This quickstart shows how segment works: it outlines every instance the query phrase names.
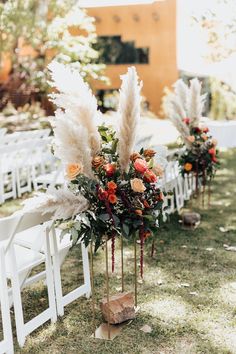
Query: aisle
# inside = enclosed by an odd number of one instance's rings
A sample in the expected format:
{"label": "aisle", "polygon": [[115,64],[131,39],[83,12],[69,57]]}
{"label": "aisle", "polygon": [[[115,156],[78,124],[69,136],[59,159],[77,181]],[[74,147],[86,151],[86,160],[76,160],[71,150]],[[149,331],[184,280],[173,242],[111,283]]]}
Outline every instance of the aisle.
{"label": "aisle", "polygon": [[[121,335],[111,342],[105,342],[88,338],[92,332],[91,321],[91,303],[83,298],[68,306],[64,317],[54,325],[46,325],[30,336],[24,349],[17,352],[21,353],[106,354],[111,353],[117,354],[186,353],[236,353],[235,323],[236,289],[236,253],[232,251],[226,251],[224,245],[236,246],[235,232],[236,228],[236,187],[235,180],[236,158],[236,150],[223,155],[222,169],[219,173],[214,184],[214,192],[212,196],[212,208],[208,210],[201,210],[202,222],[198,229],[193,232],[182,231],[176,215],[171,218],[173,224],[166,224],[162,226],[157,244],[157,253],[153,259],[146,256],[150,251],[150,244],[146,249],[145,266],[144,270],[145,280],[143,284],[139,284],[139,303],[141,310],[136,320],[124,328]],[[76,249],[70,255],[63,268],[65,287],[70,288],[82,277],[76,273],[80,265],[77,260]],[[44,304],[42,286],[34,288],[33,300],[27,291],[24,296],[26,303],[26,310],[28,314],[35,311],[36,304],[40,301],[42,308]],[[101,251],[95,260],[97,299],[100,299],[105,290],[104,278],[102,273],[101,260],[103,256]],[[132,247],[127,245],[126,249],[128,261],[126,268],[126,276],[130,291],[132,287]],[[120,286],[118,245],[117,244],[116,272],[111,281],[112,292],[116,292]],[[150,334],[139,331],[143,325],[148,325],[153,329]],[[97,310],[96,324],[101,322],[99,310]],[[196,201],[193,209],[198,210]]]}

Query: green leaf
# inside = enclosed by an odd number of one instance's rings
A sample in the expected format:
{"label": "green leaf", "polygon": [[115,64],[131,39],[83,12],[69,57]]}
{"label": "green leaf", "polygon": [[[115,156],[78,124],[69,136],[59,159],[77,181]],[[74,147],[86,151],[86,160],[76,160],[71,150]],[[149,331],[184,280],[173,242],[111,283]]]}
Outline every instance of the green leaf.
{"label": "green leaf", "polygon": [[105,214],[101,214],[98,216],[98,220],[99,219],[103,221],[109,221],[110,219],[110,215],[107,213],[103,213]]}

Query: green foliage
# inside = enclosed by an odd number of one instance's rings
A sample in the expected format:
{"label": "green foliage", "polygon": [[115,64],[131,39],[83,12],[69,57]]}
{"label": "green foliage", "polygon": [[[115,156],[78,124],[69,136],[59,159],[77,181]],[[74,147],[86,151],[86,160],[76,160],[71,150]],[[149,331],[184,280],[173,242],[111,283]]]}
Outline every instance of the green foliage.
{"label": "green foliage", "polygon": [[223,83],[216,79],[212,78],[211,78],[210,82],[211,92],[211,104],[210,117],[213,119],[217,120],[224,119],[222,120],[229,119],[235,119],[236,115],[236,93],[231,90],[229,86]]}
{"label": "green foliage", "polygon": [[[0,4],[0,13],[1,19],[0,24],[1,42],[0,53],[10,53],[10,56],[13,61],[13,70],[21,75],[27,82],[29,87],[34,87],[37,92],[47,92],[49,87],[47,83],[47,71],[46,67],[49,60],[54,58],[58,61],[69,65],[75,69],[80,71],[87,80],[92,78],[105,80],[101,73],[105,66],[98,64],[99,52],[93,48],[96,41],[96,35],[94,23],[94,19],[88,16],[85,11],[79,8],[79,2],[75,0],[67,0],[63,1],[57,0],[46,1],[24,0],[11,0]],[[25,44],[32,46],[36,53],[36,57],[26,56],[19,56],[20,44],[23,40]],[[78,34],[74,35],[73,30],[79,30]]]}
{"label": "green foliage", "polygon": [[212,179],[215,175],[216,171],[219,166],[219,160],[218,151],[216,148],[216,142],[209,133],[209,129],[205,128],[193,127],[190,132],[190,136],[195,138],[193,143],[192,143],[190,148],[186,148],[181,156],[180,155],[179,162],[180,166],[182,175],[186,173],[192,172],[202,179],[202,183],[206,184],[207,181]]}
{"label": "green foliage", "polygon": [[[140,161],[146,165],[146,172],[139,172],[134,165],[134,160],[130,162],[128,173],[122,173],[120,169],[117,148],[118,140],[113,129],[100,125],[99,130],[102,142],[102,147],[99,155],[94,158],[92,162],[93,169],[96,179],[91,179],[79,173],[74,180],[69,184],[69,188],[76,194],[82,194],[89,202],[89,209],[83,213],[74,217],[66,230],[71,233],[74,244],[79,240],[84,240],[86,247],[92,239],[95,244],[95,251],[101,246],[105,236],[109,239],[116,235],[123,234],[127,239],[131,239],[138,233],[142,240],[151,235],[155,236],[157,231],[158,223],[158,215],[162,209],[163,199],[162,193],[156,185],[157,176],[152,172],[152,180],[148,180],[146,173],[150,173],[154,165],[151,157],[146,154],[143,148],[138,155]],[[138,192],[133,189],[131,181],[137,178],[143,187],[143,191]],[[151,150],[147,150],[152,157],[155,152]]]}

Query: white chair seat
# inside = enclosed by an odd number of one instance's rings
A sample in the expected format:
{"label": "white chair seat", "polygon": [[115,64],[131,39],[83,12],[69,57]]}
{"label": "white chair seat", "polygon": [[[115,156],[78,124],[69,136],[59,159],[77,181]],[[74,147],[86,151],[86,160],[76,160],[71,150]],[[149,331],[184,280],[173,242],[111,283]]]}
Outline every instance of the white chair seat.
{"label": "white chair seat", "polygon": [[[16,259],[17,267],[18,271],[20,272],[26,269],[30,263],[33,268],[43,262],[45,258],[44,255],[37,252],[24,247],[18,245],[14,245],[15,252],[17,255]],[[6,254],[6,269],[7,277],[10,277],[11,274],[10,261],[8,254]]]}

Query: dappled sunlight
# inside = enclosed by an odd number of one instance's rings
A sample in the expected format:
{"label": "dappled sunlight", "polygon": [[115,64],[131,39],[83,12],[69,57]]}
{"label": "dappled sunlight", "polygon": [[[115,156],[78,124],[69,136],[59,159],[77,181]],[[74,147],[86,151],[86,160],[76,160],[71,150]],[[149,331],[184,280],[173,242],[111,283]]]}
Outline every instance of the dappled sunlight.
{"label": "dappled sunlight", "polygon": [[231,353],[235,353],[236,351],[236,340],[235,327],[228,325],[227,320],[223,317],[218,319],[212,318],[209,314],[205,320],[199,322],[198,329],[198,330],[202,332],[203,330],[205,333],[204,337],[205,336],[215,345],[222,348],[227,349]]}
{"label": "dappled sunlight", "polygon": [[143,311],[154,317],[160,318],[163,321],[167,323],[171,323],[172,321],[180,323],[185,321],[188,317],[189,310],[188,306],[184,303],[181,297],[173,297],[175,296],[170,297],[166,296],[162,299],[157,299],[148,301],[143,304],[142,305],[142,311]]}
{"label": "dappled sunlight", "polygon": [[222,302],[227,305],[234,307],[236,306],[236,282],[231,282],[224,284],[219,290],[219,296]]}

